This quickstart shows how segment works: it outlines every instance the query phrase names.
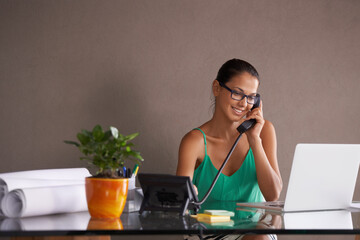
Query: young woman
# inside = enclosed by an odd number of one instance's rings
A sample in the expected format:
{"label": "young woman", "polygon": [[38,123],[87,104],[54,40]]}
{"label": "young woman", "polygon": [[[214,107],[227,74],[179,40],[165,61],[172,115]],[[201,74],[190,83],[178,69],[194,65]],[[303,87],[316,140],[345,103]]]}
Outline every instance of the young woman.
{"label": "young woman", "polygon": [[241,137],[235,149],[206,202],[213,200],[245,202],[273,201],[278,199],[282,188],[282,181],[277,160],[277,146],[275,130],[271,122],[264,119],[262,110],[263,106],[262,101],[259,107],[251,110],[257,98],[257,92],[259,85],[259,74],[253,66],[244,60],[233,59],[226,62],[220,69],[216,78],[212,84],[212,91],[215,98],[215,110],[212,118],[207,122],[186,134],[180,143],[177,175],[184,176],[190,176],[198,192],[199,200],[201,200],[208,190],[214,178],[236,139],[239,134],[237,128],[244,120],[255,119],[257,123]]}

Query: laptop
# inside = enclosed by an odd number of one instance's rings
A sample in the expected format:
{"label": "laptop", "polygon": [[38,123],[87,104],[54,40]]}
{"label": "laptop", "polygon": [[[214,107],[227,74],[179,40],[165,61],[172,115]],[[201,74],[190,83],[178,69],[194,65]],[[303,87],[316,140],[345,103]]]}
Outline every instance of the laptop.
{"label": "laptop", "polygon": [[310,211],[346,209],[350,207],[355,187],[360,161],[360,144],[297,144],[294,155],[285,201],[250,203],[237,203],[238,206],[245,207],[266,209],[278,212],[289,212]]}

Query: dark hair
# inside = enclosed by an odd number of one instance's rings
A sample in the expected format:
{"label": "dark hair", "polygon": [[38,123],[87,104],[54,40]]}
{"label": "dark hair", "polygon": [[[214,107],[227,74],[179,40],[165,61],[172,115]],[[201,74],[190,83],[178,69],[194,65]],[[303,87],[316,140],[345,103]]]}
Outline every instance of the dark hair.
{"label": "dark hair", "polygon": [[230,79],[236,75],[246,72],[257,78],[260,81],[258,72],[257,71],[251,64],[243,60],[237,59],[231,59],[224,63],[219,70],[216,79],[217,80],[222,83],[227,83]]}

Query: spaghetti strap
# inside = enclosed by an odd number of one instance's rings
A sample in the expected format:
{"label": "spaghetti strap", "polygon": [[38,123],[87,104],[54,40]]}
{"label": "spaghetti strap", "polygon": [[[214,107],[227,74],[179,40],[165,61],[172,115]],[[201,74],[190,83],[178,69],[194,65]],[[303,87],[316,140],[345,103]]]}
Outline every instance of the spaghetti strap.
{"label": "spaghetti strap", "polygon": [[192,130],[198,130],[203,134],[205,147],[205,155],[207,155],[207,145],[206,136],[204,132],[199,128],[195,128]]}

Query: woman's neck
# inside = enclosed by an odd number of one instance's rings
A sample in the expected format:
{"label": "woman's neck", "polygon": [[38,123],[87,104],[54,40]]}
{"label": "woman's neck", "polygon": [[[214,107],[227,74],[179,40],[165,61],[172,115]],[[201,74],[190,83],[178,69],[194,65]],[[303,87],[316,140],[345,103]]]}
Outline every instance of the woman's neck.
{"label": "woman's neck", "polygon": [[222,114],[217,114],[215,112],[212,118],[207,124],[208,124],[208,128],[207,128],[209,135],[226,140],[231,140],[238,136],[239,132],[238,133],[237,128],[240,124],[239,122],[235,122],[231,121]]}

